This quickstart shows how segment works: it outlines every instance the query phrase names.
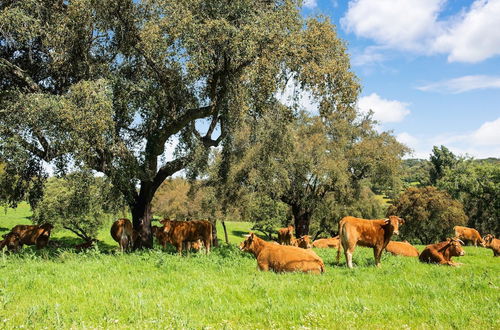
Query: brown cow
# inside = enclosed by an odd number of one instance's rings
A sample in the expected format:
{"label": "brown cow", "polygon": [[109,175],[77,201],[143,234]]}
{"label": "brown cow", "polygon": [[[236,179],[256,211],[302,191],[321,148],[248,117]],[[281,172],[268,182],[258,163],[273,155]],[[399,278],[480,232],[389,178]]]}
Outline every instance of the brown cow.
{"label": "brown cow", "polygon": [[292,239],[292,246],[294,246],[305,249],[309,249],[312,247],[310,235],[304,235],[299,238],[295,239]]}
{"label": "brown cow", "polygon": [[131,221],[128,219],[122,218],[115,221],[112,225],[110,232],[111,235],[114,240],[119,243],[120,248],[122,252],[132,250],[136,241],[138,237],[138,233],[134,230]]}
{"label": "brown cow", "polygon": [[160,221],[164,225],[163,230],[166,235],[169,242],[176,247],[179,254],[182,255],[182,251],[184,247],[189,252],[191,243],[200,240],[203,242],[207,255],[210,251],[212,239],[212,223],[205,220],[175,221],[167,219]]}
{"label": "brown cow", "polygon": [[315,240],[312,244],[312,247],[317,248],[334,248],[338,249],[340,244],[340,241],[338,236],[331,238],[327,238]]}
{"label": "brown cow", "polygon": [[279,229],[278,232],[278,243],[284,245],[291,245],[293,244],[294,234],[294,225],[287,226],[289,227]]}
{"label": "brown cow", "polygon": [[485,242],[485,247],[491,249],[493,252],[495,257],[496,257],[500,256],[500,239],[496,239],[492,234],[488,234],[483,238],[484,244]]}
{"label": "brown cow", "polygon": [[457,238],[450,238],[446,241],[435,244],[428,245],[422,252],[419,257],[419,261],[427,263],[434,263],[443,265],[456,266],[461,264],[459,263],[455,263],[450,259],[454,256],[461,256],[465,255],[465,251],[463,250],[461,245],[462,241]]}
{"label": "brown cow", "polygon": [[36,245],[37,249],[40,249],[46,247],[49,241],[51,232],[53,225],[49,223],[46,223],[41,225],[17,225],[11,229],[11,233],[16,233],[20,236],[19,246],[22,247],[22,245]]}
{"label": "brown cow", "polygon": [[[339,235],[342,247],[344,250],[348,268],[353,268],[352,261],[352,255],[357,245],[373,248],[376,267],[380,267],[380,259],[383,251],[389,242],[393,234],[399,235],[399,225],[404,223],[404,220],[396,216],[391,216],[387,219],[371,220],[362,219],[349,216],[343,218],[339,223]],[[339,248],[337,254],[337,264],[339,261],[341,248]]]}
{"label": "brown cow", "polygon": [[399,242],[395,241],[391,241],[387,244],[386,249],[386,251],[394,255],[398,255],[410,257],[418,257],[419,253],[417,249],[407,241]]}
{"label": "brown cow", "polygon": [[167,244],[168,240],[167,234],[164,232],[164,228],[162,227],[156,226],[152,226],[152,232],[153,234],[156,238],[159,244],[162,245],[163,249],[165,249]]}
{"label": "brown cow", "polygon": [[0,241],[0,251],[5,247],[6,247],[8,251],[16,252],[20,247],[20,237],[17,233],[9,232],[8,234],[4,235],[4,240]]}
{"label": "brown cow", "polygon": [[263,271],[272,270],[276,272],[293,272],[295,271],[317,273],[323,273],[325,269],[322,259],[311,250],[306,250],[292,246],[279,245],[264,241],[258,237],[254,233],[250,233],[245,241],[240,244],[240,250],[249,252],[256,256],[258,268]]}
{"label": "brown cow", "polygon": [[476,229],[460,226],[455,226],[454,228],[455,236],[459,239],[467,243],[468,241],[472,242],[477,248],[478,241],[480,245],[484,247],[484,243],[479,233]]}

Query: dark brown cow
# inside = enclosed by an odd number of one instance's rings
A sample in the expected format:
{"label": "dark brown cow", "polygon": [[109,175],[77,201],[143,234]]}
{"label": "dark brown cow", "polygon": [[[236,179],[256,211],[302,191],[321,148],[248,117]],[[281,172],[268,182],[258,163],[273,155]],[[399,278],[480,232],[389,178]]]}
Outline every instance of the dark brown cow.
{"label": "dark brown cow", "polygon": [[467,243],[468,242],[472,242],[476,248],[478,243],[482,246],[484,247],[484,243],[479,233],[476,229],[460,226],[456,226],[454,227],[455,237],[457,238]]}
{"label": "dark brown cow", "polygon": [[312,244],[312,247],[317,248],[334,248],[338,249],[340,244],[340,240],[338,236],[331,238],[327,238],[315,240]]}
{"label": "dark brown cow", "polygon": [[22,245],[35,245],[39,249],[46,247],[49,241],[51,232],[53,225],[49,223],[47,223],[40,225],[17,225],[11,229],[11,233],[16,233],[20,236],[19,246],[22,247]]}
{"label": "dark brown cow", "polygon": [[312,248],[311,239],[309,235],[305,235],[301,237],[296,239],[292,239],[292,245],[297,247],[305,249],[309,249]]}
{"label": "dark brown cow", "polygon": [[4,240],[0,241],[0,252],[5,246],[8,251],[10,251],[15,252],[19,250],[20,246],[20,237],[17,233],[9,232],[8,234],[4,235]]}
{"label": "dark brown cow", "polygon": [[386,251],[394,255],[398,255],[410,257],[418,257],[419,253],[417,249],[407,241],[399,242],[395,241],[391,241],[387,244],[386,249]]}
{"label": "dark brown cow", "polygon": [[500,239],[496,239],[492,234],[487,234],[483,239],[486,248],[488,248],[492,250],[495,257],[496,257],[500,256]]}
{"label": "dark brown cow", "polygon": [[156,238],[158,242],[163,248],[164,250],[166,247],[167,242],[168,244],[168,239],[167,235],[164,231],[164,227],[154,226],[152,226],[152,232],[153,234]]}
{"label": "dark brown cow", "polygon": [[133,248],[138,236],[137,232],[133,228],[131,221],[128,219],[122,218],[115,221],[112,225],[110,232],[111,235],[114,240],[119,243],[120,248],[122,252],[127,251],[131,251]]}
{"label": "dark brown cow", "polygon": [[291,245],[293,244],[294,234],[294,225],[287,226],[289,227],[279,229],[278,232],[278,243],[284,245]]}
{"label": "dark brown cow", "polygon": [[[399,225],[404,223],[404,220],[396,216],[391,216],[387,219],[371,220],[362,219],[348,216],[343,218],[339,223],[339,236],[341,241],[341,245],[344,250],[348,268],[353,268],[352,261],[352,255],[357,245],[373,248],[376,267],[380,267],[380,259],[383,251],[389,242],[393,234],[399,235]],[[341,249],[339,247],[337,254],[337,263],[339,262]]]}
{"label": "dark brown cow", "polygon": [[91,239],[83,243],[76,245],[75,248],[78,251],[83,251],[92,248],[97,241],[96,239]]}
{"label": "dark brown cow", "polygon": [[182,251],[184,247],[189,252],[191,245],[191,243],[196,241],[201,240],[205,246],[206,254],[210,253],[210,249],[212,240],[212,223],[205,220],[175,221],[167,219],[160,221],[164,225],[163,230],[166,235],[169,242],[176,247],[178,253],[182,255]]}
{"label": "dark brown cow", "polygon": [[446,241],[435,244],[428,245],[422,252],[419,257],[419,261],[427,263],[432,263],[444,265],[455,266],[460,265],[460,263],[455,263],[450,259],[454,256],[461,256],[465,255],[465,251],[463,250],[461,245],[462,241],[457,238],[450,238]]}
{"label": "dark brown cow", "polygon": [[302,272],[318,273],[323,273],[325,269],[322,259],[311,250],[305,250],[297,247],[280,245],[264,241],[258,237],[254,233],[250,233],[245,241],[240,244],[240,250],[249,252],[256,256],[258,268],[263,271],[272,270],[276,272],[293,272],[297,271]]}

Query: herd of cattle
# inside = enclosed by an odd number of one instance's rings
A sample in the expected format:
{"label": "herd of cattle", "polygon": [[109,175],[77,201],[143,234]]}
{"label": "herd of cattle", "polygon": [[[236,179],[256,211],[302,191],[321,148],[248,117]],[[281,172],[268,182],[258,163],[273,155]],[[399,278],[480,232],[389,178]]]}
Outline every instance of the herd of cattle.
{"label": "herd of cattle", "polygon": [[[380,265],[381,256],[384,250],[392,254],[418,258],[422,262],[453,266],[460,265],[450,259],[454,256],[464,256],[463,243],[467,241],[493,250],[494,256],[500,256],[500,240],[489,234],[482,238],[476,229],[459,226],[454,227],[455,237],[439,243],[426,246],[421,253],[407,241],[401,242],[391,241],[392,235],[399,235],[399,225],[404,224],[404,220],[396,216],[391,216],[386,219],[368,220],[348,216],[340,220],[337,237],[319,239],[312,242],[309,234],[295,239],[293,226],[279,229],[277,242],[268,242],[251,233],[247,237],[240,245],[240,250],[252,253],[257,259],[258,268],[265,271],[272,270],[277,272],[294,271],[321,273],[325,271],[325,266],[321,258],[311,248],[337,248],[337,264],[343,249],[348,268],[353,268],[352,256],[357,246],[373,248],[376,267]],[[168,243],[174,246],[181,255],[183,251],[198,250],[203,246],[208,255],[213,239],[213,226],[211,222],[204,220],[180,221],[166,219],[159,221],[163,226],[152,226],[152,231],[158,242],[165,248]],[[47,246],[53,226],[47,223],[40,225],[18,225],[12,228],[10,232],[4,235],[0,245],[0,252],[4,247],[9,251],[16,251],[24,245],[34,245],[39,249]],[[112,224],[110,232],[112,237],[119,245],[122,252],[134,249],[139,236],[128,219],[119,219]],[[92,240],[76,246],[77,250],[90,248],[96,241]]]}

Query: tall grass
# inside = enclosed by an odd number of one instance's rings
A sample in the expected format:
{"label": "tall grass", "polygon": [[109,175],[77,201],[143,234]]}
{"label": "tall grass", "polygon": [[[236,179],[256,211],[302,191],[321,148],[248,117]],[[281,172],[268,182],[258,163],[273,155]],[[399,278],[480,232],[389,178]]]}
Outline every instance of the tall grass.
{"label": "tall grass", "polygon": [[[98,248],[84,253],[76,253],[71,249],[49,249],[38,251],[27,247],[18,255],[0,255],[0,328],[142,328],[162,329],[167,328],[235,328],[239,329],[266,328],[413,328],[418,329],[441,328],[500,328],[500,258],[493,258],[490,250],[466,246],[467,255],[456,260],[465,264],[458,268],[420,264],[416,259],[384,255],[380,269],[374,267],[371,249],[358,248],[354,254],[355,270],[346,269],[344,260],[339,267],[335,262],[335,250],[316,250],[325,262],[328,271],[322,275],[264,273],[256,270],[256,262],[251,255],[240,252],[234,245],[221,247],[208,256],[201,253],[179,258],[172,250],[165,252],[158,248],[148,251],[125,254],[116,253],[115,243],[106,238],[104,244],[113,245],[106,254]],[[232,243],[242,241],[241,235],[250,225],[242,223],[227,223]],[[0,227],[6,227],[8,214],[0,216]],[[55,234],[55,240],[68,236],[63,231]],[[103,230],[102,236],[110,235]]]}

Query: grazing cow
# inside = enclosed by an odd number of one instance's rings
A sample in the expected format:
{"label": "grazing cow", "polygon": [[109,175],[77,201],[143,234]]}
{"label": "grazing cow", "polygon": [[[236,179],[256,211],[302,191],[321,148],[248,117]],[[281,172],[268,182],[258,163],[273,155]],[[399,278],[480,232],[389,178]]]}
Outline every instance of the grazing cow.
{"label": "grazing cow", "polygon": [[5,246],[9,252],[10,251],[16,252],[20,247],[20,237],[17,233],[11,232],[7,233],[9,234],[4,235],[4,240],[0,241],[0,252]]}
{"label": "grazing cow", "polygon": [[310,235],[304,235],[299,238],[295,239],[292,239],[292,245],[297,247],[305,249],[309,249],[312,247]]}
{"label": "grazing cow", "polygon": [[91,239],[89,240],[88,240],[83,243],[79,244],[75,246],[76,251],[81,251],[86,250],[92,248],[97,241],[96,239]]}
{"label": "grazing cow", "polygon": [[272,270],[276,272],[293,272],[295,271],[317,273],[323,273],[325,269],[322,259],[311,250],[306,250],[292,246],[279,245],[264,241],[258,237],[254,233],[250,233],[245,241],[240,244],[240,250],[249,252],[256,256],[258,268],[263,271]]}
{"label": "grazing cow", "polygon": [[167,244],[168,240],[167,234],[164,232],[164,228],[162,227],[156,226],[152,226],[152,232],[153,234],[156,238],[159,244],[162,245],[163,249],[165,249]]}
{"label": "grazing cow", "polygon": [[19,245],[21,247],[24,245],[36,245],[37,249],[40,249],[46,247],[49,241],[51,232],[53,225],[49,223],[46,223],[41,225],[17,225],[11,229],[11,233],[16,233],[20,236]]}
{"label": "grazing cow", "polygon": [[478,243],[482,246],[484,247],[484,243],[479,233],[476,229],[460,226],[456,226],[454,227],[455,237],[467,243],[469,241],[473,243],[476,248]]}
{"label": "grazing cow", "polygon": [[394,255],[398,255],[410,257],[418,257],[419,253],[417,249],[407,241],[401,242],[394,241],[390,241],[387,245],[386,247],[386,251]]}
{"label": "grazing cow", "polygon": [[122,252],[132,250],[136,241],[138,237],[138,233],[134,230],[131,221],[128,219],[122,218],[115,221],[112,225],[110,232],[111,235],[114,240],[119,243],[120,248]]}
{"label": "grazing cow", "polygon": [[[393,234],[399,235],[399,225],[404,223],[404,220],[396,216],[391,216],[387,219],[371,220],[362,219],[349,216],[343,218],[339,223],[339,235],[342,247],[344,250],[348,268],[353,268],[352,259],[352,255],[357,245],[368,247],[372,247],[374,252],[375,265],[379,268],[382,252],[389,242]],[[340,261],[340,247],[337,253],[337,263]]]}
{"label": "grazing cow", "polygon": [[496,257],[500,256],[500,239],[496,239],[492,234],[488,234],[483,238],[484,244],[485,242],[485,247],[491,249],[493,252],[495,257]]}
{"label": "grazing cow", "polygon": [[340,241],[338,236],[331,238],[327,238],[315,240],[312,244],[312,247],[317,248],[334,248],[338,249],[340,244]]}
{"label": "grazing cow", "polygon": [[289,227],[279,229],[278,232],[278,243],[284,245],[291,245],[293,244],[294,232],[294,225],[287,226]]}
{"label": "grazing cow", "polygon": [[207,255],[210,251],[212,239],[212,223],[205,220],[175,221],[166,219],[160,221],[164,225],[163,230],[166,235],[169,242],[176,247],[179,254],[182,255],[182,251],[184,247],[189,252],[191,243],[200,240],[204,243]]}
{"label": "grazing cow", "polygon": [[460,263],[455,263],[450,259],[454,256],[462,256],[466,254],[462,247],[460,243],[464,243],[460,239],[456,238],[448,238],[446,241],[435,244],[428,245],[422,252],[419,257],[419,261],[427,263],[432,263],[444,265],[455,266],[460,265]]}

